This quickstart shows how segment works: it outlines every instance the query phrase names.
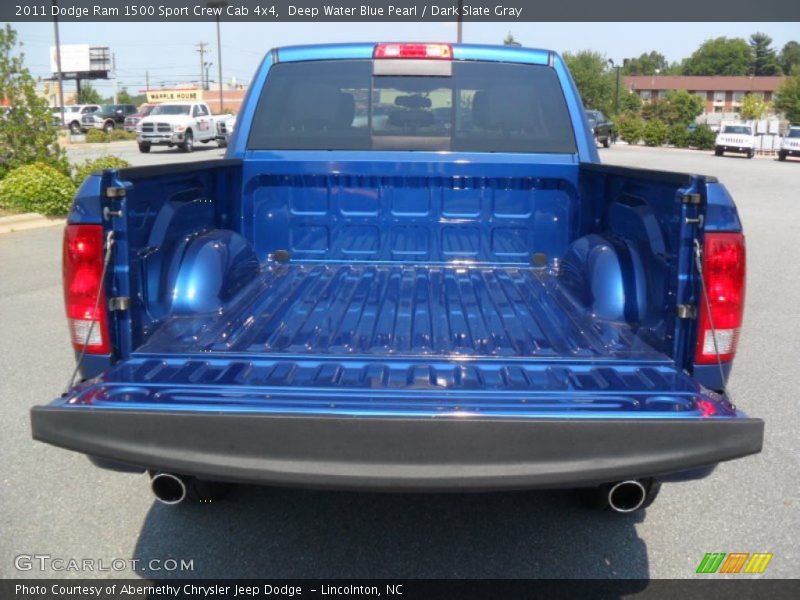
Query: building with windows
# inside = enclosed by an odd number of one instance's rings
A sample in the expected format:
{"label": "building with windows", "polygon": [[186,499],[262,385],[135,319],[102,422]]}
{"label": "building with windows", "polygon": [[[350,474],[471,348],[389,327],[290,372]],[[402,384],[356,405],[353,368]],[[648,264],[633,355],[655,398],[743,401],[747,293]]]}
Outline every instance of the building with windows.
{"label": "building with windows", "polygon": [[637,93],[644,102],[663,97],[671,90],[685,90],[700,96],[705,100],[704,114],[709,115],[717,113],[727,114],[740,112],[743,98],[747,93],[757,93],[763,95],[766,101],[771,101],[785,78],[778,76],[663,76],[655,75],[653,76],[624,76],[625,87],[633,93]]}

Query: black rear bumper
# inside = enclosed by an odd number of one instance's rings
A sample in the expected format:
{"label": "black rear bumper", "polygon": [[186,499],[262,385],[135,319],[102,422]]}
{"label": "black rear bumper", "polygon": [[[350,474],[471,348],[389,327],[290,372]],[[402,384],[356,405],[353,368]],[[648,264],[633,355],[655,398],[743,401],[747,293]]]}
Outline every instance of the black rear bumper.
{"label": "black rear bumper", "polygon": [[749,418],[651,419],[577,418],[573,419],[445,418],[408,418],[293,416],[244,413],[190,412],[47,406],[32,409],[32,431],[35,439],[108,460],[208,479],[248,483],[345,489],[426,491],[523,489],[530,488],[584,486],[625,479],[663,475],[694,469],[759,452],[763,441],[763,421]]}

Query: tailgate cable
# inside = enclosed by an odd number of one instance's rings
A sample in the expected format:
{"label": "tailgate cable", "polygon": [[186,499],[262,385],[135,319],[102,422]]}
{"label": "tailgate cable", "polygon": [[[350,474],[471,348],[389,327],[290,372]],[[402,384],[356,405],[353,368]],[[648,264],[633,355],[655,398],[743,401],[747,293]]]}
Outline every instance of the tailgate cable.
{"label": "tailgate cable", "polygon": [[[94,315],[98,312],[103,291],[103,286],[112,254],[112,250],[114,243],[114,231],[108,231],[106,238],[104,249],[105,253],[103,265],[94,308]],[[69,392],[75,384],[75,380],[86,354],[86,350],[92,335],[97,319],[92,319],[83,344],[83,347],[77,359],[76,364],[69,381],[65,392]]]}
{"label": "tailgate cable", "polygon": [[734,408],[733,400],[727,389],[723,366],[721,360],[718,346],[716,330],[713,319],[710,302],[705,281],[702,263],[702,249],[699,241],[696,237],[693,241],[694,245],[694,253],[696,266],[698,270],[703,301],[712,334],[715,355],[720,377],[720,383],[722,387],[722,391]]}

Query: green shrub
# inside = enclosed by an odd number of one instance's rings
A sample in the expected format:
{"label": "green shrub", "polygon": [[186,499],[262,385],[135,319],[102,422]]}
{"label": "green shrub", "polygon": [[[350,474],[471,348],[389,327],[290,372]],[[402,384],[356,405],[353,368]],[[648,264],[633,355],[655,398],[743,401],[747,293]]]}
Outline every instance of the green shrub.
{"label": "green shrub", "polygon": [[637,144],[641,140],[644,126],[643,120],[637,116],[629,114],[625,114],[618,118],[615,125],[618,134],[621,139],[629,144]]}
{"label": "green shrub", "polygon": [[666,123],[659,119],[653,119],[646,122],[642,134],[642,138],[647,146],[660,146],[666,143],[669,135],[669,128]]}
{"label": "green shrub", "polygon": [[118,169],[131,166],[128,161],[112,155],[108,155],[97,159],[84,161],[83,163],[74,165],[75,172],[74,179],[75,183],[79,186],[90,174],[96,171],[107,169]]}
{"label": "green shrub", "polygon": [[42,163],[36,163],[16,168],[10,171],[0,183],[0,205],[25,212],[34,212],[46,215],[63,215],[69,211],[76,188],[72,180],[68,177],[54,168]]}
{"label": "green shrub", "polygon": [[86,142],[97,143],[104,143],[109,141],[108,136],[103,130],[99,129],[89,129],[86,133],[85,138]]}
{"label": "green shrub", "polygon": [[135,140],[137,135],[133,132],[129,132],[122,129],[113,129],[108,135],[108,141],[120,141]]}
{"label": "green shrub", "polygon": [[689,146],[702,150],[710,150],[714,149],[716,137],[716,133],[706,125],[698,125],[696,129],[690,134],[689,141]]}
{"label": "green shrub", "polygon": [[675,124],[670,128],[669,135],[669,143],[678,148],[685,148],[689,147],[690,134],[686,126],[679,124]]}

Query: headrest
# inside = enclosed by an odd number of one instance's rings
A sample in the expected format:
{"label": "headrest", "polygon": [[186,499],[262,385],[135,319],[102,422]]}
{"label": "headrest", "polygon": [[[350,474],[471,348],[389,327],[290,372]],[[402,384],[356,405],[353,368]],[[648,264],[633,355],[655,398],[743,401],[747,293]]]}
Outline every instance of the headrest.
{"label": "headrest", "polygon": [[530,129],[537,125],[538,101],[532,86],[507,86],[499,89],[477,91],[473,98],[472,112],[475,125],[484,129],[496,129],[508,131]]}
{"label": "headrest", "polygon": [[404,96],[397,96],[394,101],[395,105],[413,109],[431,108],[432,104],[430,98],[418,95],[406,95]]}
{"label": "headrest", "polygon": [[431,111],[423,110],[394,110],[389,115],[388,121],[391,126],[402,128],[419,128],[433,125],[435,121],[435,117]]}
{"label": "headrest", "polygon": [[311,83],[306,85],[294,87],[288,99],[289,115],[288,121],[291,126],[305,129],[318,130],[333,127],[340,119],[340,93],[339,89],[331,85]]}

